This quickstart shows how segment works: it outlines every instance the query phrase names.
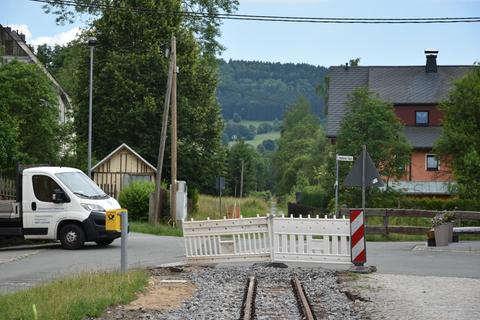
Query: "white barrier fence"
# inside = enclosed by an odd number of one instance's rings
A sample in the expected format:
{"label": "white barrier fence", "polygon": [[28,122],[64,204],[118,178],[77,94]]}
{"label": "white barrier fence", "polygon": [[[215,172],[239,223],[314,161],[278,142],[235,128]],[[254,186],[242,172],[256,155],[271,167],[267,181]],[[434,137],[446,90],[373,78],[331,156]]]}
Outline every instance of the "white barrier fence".
{"label": "white barrier fence", "polygon": [[190,221],[183,221],[183,228],[186,253],[188,262],[193,264],[229,262],[251,262],[264,261],[287,262],[338,263],[350,264],[350,223],[348,219],[333,219],[314,217],[301,218],[285,217],[276,217],[271,215],[264,217],[216,220]]}
{"label": "white barrier fence", "polygon": [[251,218],[193,221],[183,221],[183,231],[187,258],[190,263],[204,263],[266,261],[270,261],[270,253],[269,220],[265,217]]}
{"label": "white barrier fence", "polygon": [[273,217],[273,261],[292,262],[335,263],[350,263],[350,223],[348,219],[337,219],[317,218],[297,218]]}

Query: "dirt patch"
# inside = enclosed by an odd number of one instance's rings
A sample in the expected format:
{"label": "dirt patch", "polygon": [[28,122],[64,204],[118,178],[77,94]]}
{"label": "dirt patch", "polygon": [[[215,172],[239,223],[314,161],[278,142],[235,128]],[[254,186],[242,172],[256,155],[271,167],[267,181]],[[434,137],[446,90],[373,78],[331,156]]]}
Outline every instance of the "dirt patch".
{"label": "dirt patch", "polygon": [[116,320],[120,319],[125,320],[154,319],[156,315],[175,309],[180,308],[183,302],[191,298],[197,288],[186,278],[186,272],[188,268],[159,268],[150,270],[151,276],[145,291],[139,294],[136,299],[127,305],[121,305],[109,307],[102,316],[97,318],[88,317],[84,320]]}
{"label": "dirt patch", "polygon": [[128,310],[146,309],[147,310],[165,311],[181,307],[182,302],[191,297],[196,289],[194,285],[186,280],[180,279],[164,279],[160,276],[152,276],[150,279],[149,284],[145,293],[141,293],[136,300],[132,302],[125,307]]}

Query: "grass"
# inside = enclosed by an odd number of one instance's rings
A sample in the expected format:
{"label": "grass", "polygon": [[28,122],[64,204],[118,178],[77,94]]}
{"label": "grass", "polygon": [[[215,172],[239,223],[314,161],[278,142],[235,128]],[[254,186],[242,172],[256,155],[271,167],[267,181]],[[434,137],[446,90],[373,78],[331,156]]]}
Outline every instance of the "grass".
{"label": "grass", "polygon": [[260,144],[265,140],[269,140],[267,139],[274,140],[280,138],[280,132],[279,131],[275,132],[271,132],[263,134],[257,134],[253,140],[244,141],[247,143],[254,146],[255,147]]}
{"label": "grass", "polygon": [[[220,198],[206,195],[199,195],[198,211],[189,216],[189,218],[194,218],[195,220],[220,219],[227,215],[227,208],[233,207],[236,201],[237,205],[240,205],[242,217],[255,217],[257,214],[264,215],[269,211],[269,206],[265,200],[261,198],[251,197],[242,198],[242,199],[230,197],[222,197],[222,214],[219,213],[219,199]],[[173,227],[165,224],[153,225],[146,222],[129,222],[130,227],[130,231],[148,234],[167,236],[175,236],[179,237],[183,236],[182,228],[177,227]]]}
{"label": "grass", "polygon": [[264,123],[268,123],[272,125],[272,127],[274,123],[273,119],[272,121],[268,121],[252,120],[243,120],[239,123],[246,126],[254,125],[253,126],[257,127],[261,124]]}
{"label": "grass", "polygon": [[[0,295],[0,319],[41,319],[64,320],[83,319],[87,316],[99,317],[109,305],[125,304],[135,299],[136,293],[143,290],[148,280],[148,273],[144,270],[137,270],[123,274],[116,272],[108,272],[83,274],[58,280],[29,289],[10,294]],[[36,316],[33,315],[36,309]]]}
{"label": "grass", "polygon": [[216,219],[222,218],[227,215],[227,208],[233,208],[234,204],[240,205],[242,217],[255,217],[257,214],[264,215],[269,211],[269,204],[264,199],[253,197],[245,197],[241,199],[232,197],[222,197],[222,213],[219,212],[219,198],[217,197],[205,195],[201,195],[199,199],[198,208],[198,212],[194,213],[192,217],[197,220],[202,220],[207,218]]}
{"label": "grass", "polygon": [[153,225],[147,222],[130,222],[130,231],[149,234],[167,236],[175,236],[179,237],[183,236],[182,230],[178,227],[174,227],[164,224],[157,225]]}

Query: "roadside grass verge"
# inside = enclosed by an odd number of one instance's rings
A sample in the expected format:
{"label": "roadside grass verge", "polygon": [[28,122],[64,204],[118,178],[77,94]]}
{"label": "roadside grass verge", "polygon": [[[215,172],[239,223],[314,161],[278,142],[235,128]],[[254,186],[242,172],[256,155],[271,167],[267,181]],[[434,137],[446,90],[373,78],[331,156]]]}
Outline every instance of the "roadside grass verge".
{"label": "roadside grass verge", "polygon": [[148,281],[148,272],[144,270],[135,270],[124,274],[116,272],[104,272],[83,274],[58,280],[25,290],[10,294],[0,295],[0,319],[43,319],[68,320],[83,319],[87,316],[99,317],[109,305],[125,304],[135,299],[136,293],[143,290]]}
{"label": "roadside grass verge", "polygon": [[129,224],[131,232],[135,232],[142,233],[157,235],[166,236],[175,236],[179,237],[183,236],[182,228],[177,227],[173,227],[169,225],[164,224],[154,225],[147,222],[130,222]]}

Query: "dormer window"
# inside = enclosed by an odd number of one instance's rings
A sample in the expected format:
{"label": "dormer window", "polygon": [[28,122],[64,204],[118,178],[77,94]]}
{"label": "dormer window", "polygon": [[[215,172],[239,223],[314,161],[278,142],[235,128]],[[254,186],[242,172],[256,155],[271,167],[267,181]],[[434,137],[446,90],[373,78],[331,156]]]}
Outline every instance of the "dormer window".
{"label": "dormer window", "polygon": [[415,124],[418,126],[428,126],[429,124],[429,112],[427,111],[416,111],[415,114]]}

